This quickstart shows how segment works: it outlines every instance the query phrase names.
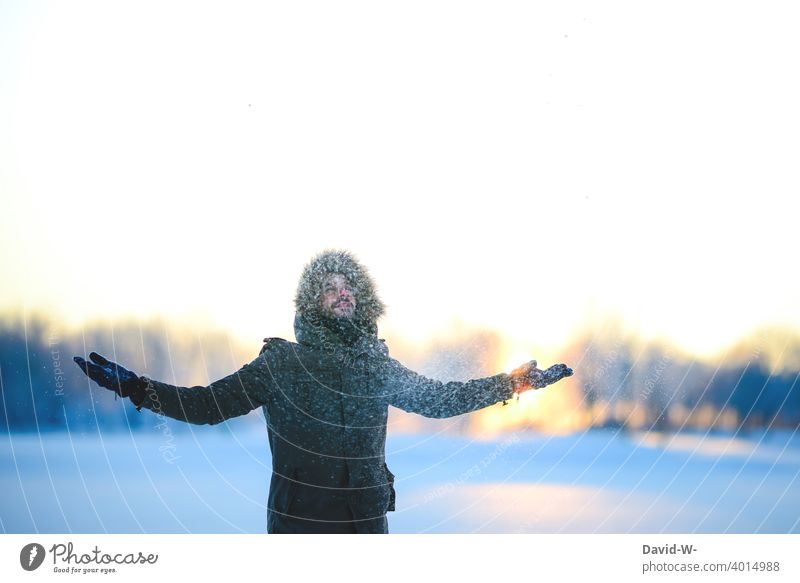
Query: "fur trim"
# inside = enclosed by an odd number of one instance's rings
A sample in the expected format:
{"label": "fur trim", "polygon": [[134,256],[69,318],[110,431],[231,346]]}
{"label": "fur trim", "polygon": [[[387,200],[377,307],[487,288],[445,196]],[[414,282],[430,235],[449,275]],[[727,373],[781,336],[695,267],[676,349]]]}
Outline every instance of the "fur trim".
{"label": "fur trim", "polygon": [[295,298],[295,307],[300,314],[314,318],[322,316],[319,304],[322,282],[328,273],[341,273],[352,286],[356,301],[356,308],[354,318],[355,323],[372,327],[385,312],[385,306],[377,294],[375,283],[366,268],[360,264],[352,254],[343,250],[328,249],[317,255],[306,265],[300,278]]}

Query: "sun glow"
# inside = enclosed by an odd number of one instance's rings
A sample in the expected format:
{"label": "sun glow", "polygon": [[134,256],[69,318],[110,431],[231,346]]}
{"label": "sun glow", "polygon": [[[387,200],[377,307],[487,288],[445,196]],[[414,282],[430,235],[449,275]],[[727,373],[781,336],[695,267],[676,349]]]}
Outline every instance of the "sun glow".
{"label": "sun glow", "polygon": [[[648,338],[663,338],[697,354],[710,355],[764,323],[800,327],[800,282],[787,251],[795,248],[796,216],[787,207],[797,189],[798,86],[790,76],[772,74],[792,67],[791,50],[773,50],[794,37],[791,19],[733,12],[720,30],[713,10],[687,22],[676,13],[630,28],[604,10],[582,16],[556,4],[546,19],[532,3],[520,3],[514,12],[457,7],[461,26],[451,27],[451,12],[390,11],[378,30],[331,3],[313,3],[323,17],[310,24],[303,3],[276,11],[265,3],[199,8],[158,3],[131,10],[122,3],[86,2],[0,3],[0,111],[6,115],[0,142],[2,209],[0,216],[0,256],[0,311],[46,310],[77,323],[103,317],[207,318],[247,342],[274,335],[291,337],[294,286],[303,263],[325,247],[347,247],[371,268],[388,308],[386,320],[398,336],[420,345],[456,318],[524,343],[533,338],[555,349],[587,330],[593,335],[611,313]],[[554,363],[540,351],[509,355],[506,372],[535,357],[543,369]],[[693,99],[686,98],[687,80],[706,80],[710,62],[718,75]],[[676,29],[686,32],[678,52],[667,53]],[[752,265],[768,277],[742,277],[741,265]],[[738,31],[748,27],[756,36],[745,46]],[[712,54],[702,30],[718,33]],[[573,32],[554,35],[553,17]],[[530,68],[536,54],[549,54],[540,67]],[[731,66],[716,67],[717,55],[725,55]]]}
{"label": "sun glow", "polygon": [[[506,406],[492,407],[483,410],[475,415],[477,434],[489,436],[518,428],[527,428],[558,433],[567,433],[585,426],[588,419],[586,413],[581,406],[581,398],[579,388],[573,379],[565,379],[551,386],[540,389],[525,391],[507,402]],[[530,360],[530,351],[512,349],[502,359],[502,370],[509,372]],[[548,367],[537,360],[540,369]]]}

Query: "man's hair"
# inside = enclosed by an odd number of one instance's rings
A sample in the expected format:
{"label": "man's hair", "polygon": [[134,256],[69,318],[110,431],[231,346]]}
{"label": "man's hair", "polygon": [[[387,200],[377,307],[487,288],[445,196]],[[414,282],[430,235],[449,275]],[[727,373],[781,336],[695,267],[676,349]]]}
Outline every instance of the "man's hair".
{"label": "man's hair", "polygon": [[335,273],[343,275],[352,289],[356,302],[354,317],[355,323],[372,328],[385,311],[385,306],[378,296],[375,284],[367,269],[357,261],[351,253],[341,250],[330,249],[317,254],[304,268],[298,286],[295,298],[295,309],[302,315],[317,318],[323,316],[319,303],[323,281],[328,274]]}

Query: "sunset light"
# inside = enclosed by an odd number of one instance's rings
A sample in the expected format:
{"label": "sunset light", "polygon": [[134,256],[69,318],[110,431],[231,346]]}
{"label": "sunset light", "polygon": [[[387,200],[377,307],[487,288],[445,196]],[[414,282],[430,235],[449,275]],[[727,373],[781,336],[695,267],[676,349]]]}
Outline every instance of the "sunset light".
{"label": "sunset light", "polygon": [[[800,135],[797,10],[790,2],[592,1],[329,0],[196,2],[188,0],[34,0],[0,3],[0,529],[6,581],[21,579],[20,570],[75,574],[85,559],[56,561],[55,547],[163,556],[159,565],[101,565],[154,581],[222,573],[294,579],[293,547],[312,559],[315,580],[352,580],[353,568],[426,579],[633,579],[701,564],[778,582],[797,572],[789,535],[800,533],[800,272],[797,268]],[[417,534],[378,545],[392,556],[355,551],[364,539],[271,537],[281,534]],[[512,534],[508,537],[423,537],[427,534]],[[666,550],[680,544],[695,550],[681,557]]]}

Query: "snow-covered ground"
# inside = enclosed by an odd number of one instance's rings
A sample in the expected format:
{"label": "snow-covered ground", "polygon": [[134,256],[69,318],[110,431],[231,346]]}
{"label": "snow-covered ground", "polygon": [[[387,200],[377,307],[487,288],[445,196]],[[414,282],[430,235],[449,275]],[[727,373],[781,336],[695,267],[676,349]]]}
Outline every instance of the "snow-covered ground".
{"label": "snow-covered ground", "polygon": [[[770,432],[735,438],[713,434],[628,435],[611,431],[591,431],[563,437],[516,432],[492,441],[427,435],[391,435],[387,444],[388,465],[397,476],[397,511],[389,514],[390,532],[464,532],[625,533],[629,532],[774,533],[800,532],[800,435],[790,431]],[[0,527],[6,533],[41,532],[181,533],[264,532],[270,461],[265,430],[251,424],[169,433],[17,434],[0,436]]]}

